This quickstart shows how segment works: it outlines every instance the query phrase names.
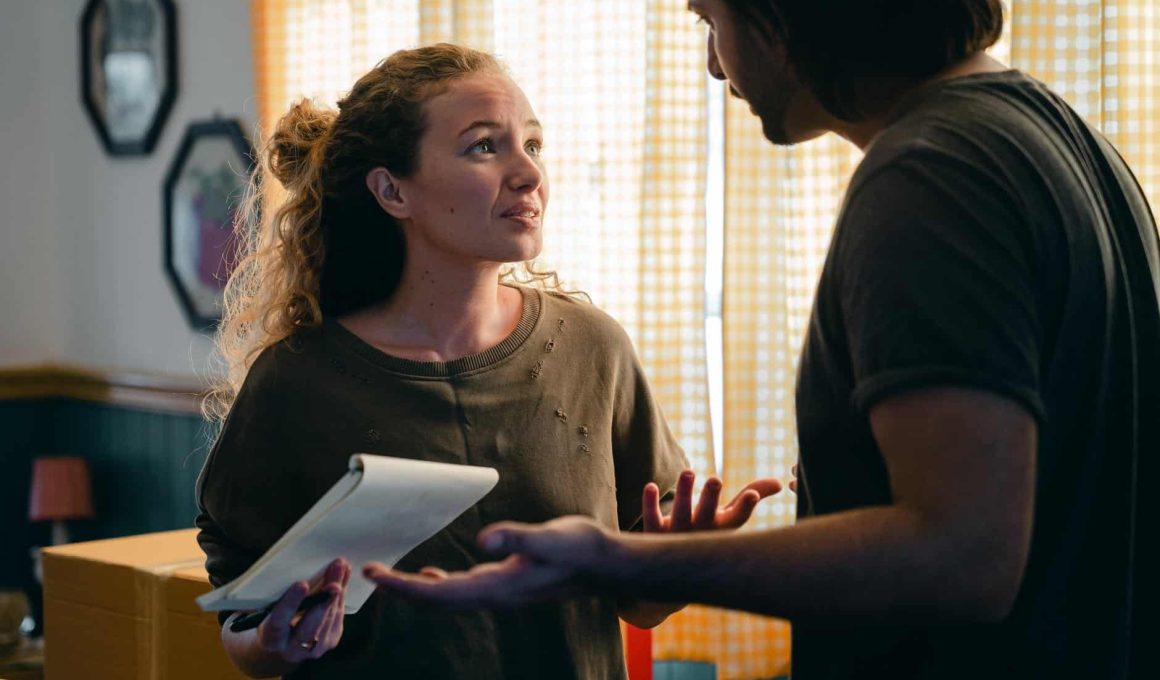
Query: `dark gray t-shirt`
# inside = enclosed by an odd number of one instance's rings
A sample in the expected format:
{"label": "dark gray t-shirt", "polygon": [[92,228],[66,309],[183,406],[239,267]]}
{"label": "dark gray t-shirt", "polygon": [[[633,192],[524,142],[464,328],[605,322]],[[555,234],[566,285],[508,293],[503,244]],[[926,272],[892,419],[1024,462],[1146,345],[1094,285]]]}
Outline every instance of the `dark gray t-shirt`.
{"label": "dark gray t-shirt", "polygon": [[[397,567],[410,572],[427,565],[460,571],[488,559],[477,547],[476,536],[482,527],[500,520],[540,522],[568,514],[585,514],[614,529],[629,530],[639,521],[642,487],[651,480],[668,491],[686,463],[652,396],[628,337],[617,323],[590,304],[523,287],[524,310],[518,328],[499,345],[483,353],[448,362],[415,362],[383,354],[331,320],[268,349],[254,363],[199,479],[199,542],[206,553],[210,581],[217,586],[239,576],[345,472],[350,455],[359,452],[493,467],[499,471],[499,483],[487,497],[402,560]],[[608,598],[582,598],[509,610],[451,614],[374,594],[359,613],[346,617],[342,643],[318,661],[307,663],[289,677],[295,680],[380,678],[514,680],[530,679],[622,680],[626,675],[615,601]]]}
{"label": "dark gray t-shirt", "polygon": [[[1037,419],[1039,430],[1034,526],[1029,563],[1012,613],[997,625],[830,628],[794,626],[794,680],[860,677],[922,678],[1033,677],[1135,678],[1155,671],[1156,643],[1142,640],[1142,618],[1158,604],[1150,581],[1159,573],[1145,542],[1158,534],[1150,489],[1160,448],[1160,329],[1157,306],[1159,265],[1155,223],[1137,184],[1114,150],[1056,95],[1018,71],[957,78],[916,91],[871,146],[850,185],[822,275],[801,361],[797,398],[802,473],[799,519],[892,502],[887,472],[868,425],[869,408],[907,389],[957,385],[991,391],[1018,401]],[[984,480],[966,480],[946,493],[967,494]]]}

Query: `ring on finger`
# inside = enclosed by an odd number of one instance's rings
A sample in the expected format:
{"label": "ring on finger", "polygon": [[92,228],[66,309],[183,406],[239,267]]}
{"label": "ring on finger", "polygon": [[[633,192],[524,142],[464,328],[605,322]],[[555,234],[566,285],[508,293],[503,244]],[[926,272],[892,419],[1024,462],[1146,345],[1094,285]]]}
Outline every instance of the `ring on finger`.
{"label": "ring on finger", "polygon": [[297,646],[304,650],[309,651],[313,650],[319,641],[318,637],[307,641],[297,641]]}

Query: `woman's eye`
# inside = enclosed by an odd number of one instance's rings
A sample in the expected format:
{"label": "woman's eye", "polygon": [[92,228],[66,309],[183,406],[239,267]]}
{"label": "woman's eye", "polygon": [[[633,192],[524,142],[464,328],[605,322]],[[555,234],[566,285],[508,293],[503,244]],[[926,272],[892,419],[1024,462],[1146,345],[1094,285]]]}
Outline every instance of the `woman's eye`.
{"label": "woman's eye", "polygon": [[542,142],[535,141],[531,141],[526,144],[526,150],[529,155],[538,157],[542,154],[543,146]]}
{"label": "woman's eye", "polygon": [[478,141],[468,148],[468,153],[495,153],[495,146],[493,141],[489,137]]}

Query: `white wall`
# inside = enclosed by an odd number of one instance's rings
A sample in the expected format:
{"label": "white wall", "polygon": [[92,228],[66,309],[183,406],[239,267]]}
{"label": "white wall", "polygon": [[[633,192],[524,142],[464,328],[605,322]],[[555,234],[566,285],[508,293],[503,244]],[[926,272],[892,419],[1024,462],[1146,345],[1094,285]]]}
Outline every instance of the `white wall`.
{"label": "white wall", "polygon": [[54,230],[47,220],[44,199],[49,181],[45,119],[48,108],[48,85],[35,65],[41,61],[38,36],[44,28],[40,10],[33,1],[3,3],[0,7],[0,95],[4,102],[0,110],[0,365],[18,365],[42,363],[61,352],[65,345],[60,306],[62,283]]}
{"label": "white wall", "polygon": [[78,22],[85,0],[5,0],[0,6],[0,93],[6,102],[0,113],[0,168],[0,367],[52,362],[115,371],[125,370],[175,375],[203,374],[211,344],[207,336],[190,330],[163,267],[162,182],[188,122],[214,116],[239,117],[250,130],[255,116],[248,2],[244,0],[177,0],[179,82],[176,101],[154,151],[148,156],[108,157],[80,103]]}

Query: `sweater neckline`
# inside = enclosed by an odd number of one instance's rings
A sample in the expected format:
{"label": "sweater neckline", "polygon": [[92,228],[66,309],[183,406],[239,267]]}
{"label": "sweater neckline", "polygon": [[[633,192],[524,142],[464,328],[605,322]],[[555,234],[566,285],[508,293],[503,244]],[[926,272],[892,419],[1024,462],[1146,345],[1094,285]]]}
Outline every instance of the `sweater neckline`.
{"label": "sweater neckline", "polygon": [[481,352],[447,361],[418,361],[391,355],[371,345],[330,317],[324,318],[323,325],[328,335],[346,349],[353,352],[369,362],[393,373],[420,378],[447,378],[489,369],[515,353],[531,336],[540,318],[542,305],[541,294],[539,290],[523,286],[514,286],[522,295],[522,308],[519,322],[510,334],[494,346]]}

